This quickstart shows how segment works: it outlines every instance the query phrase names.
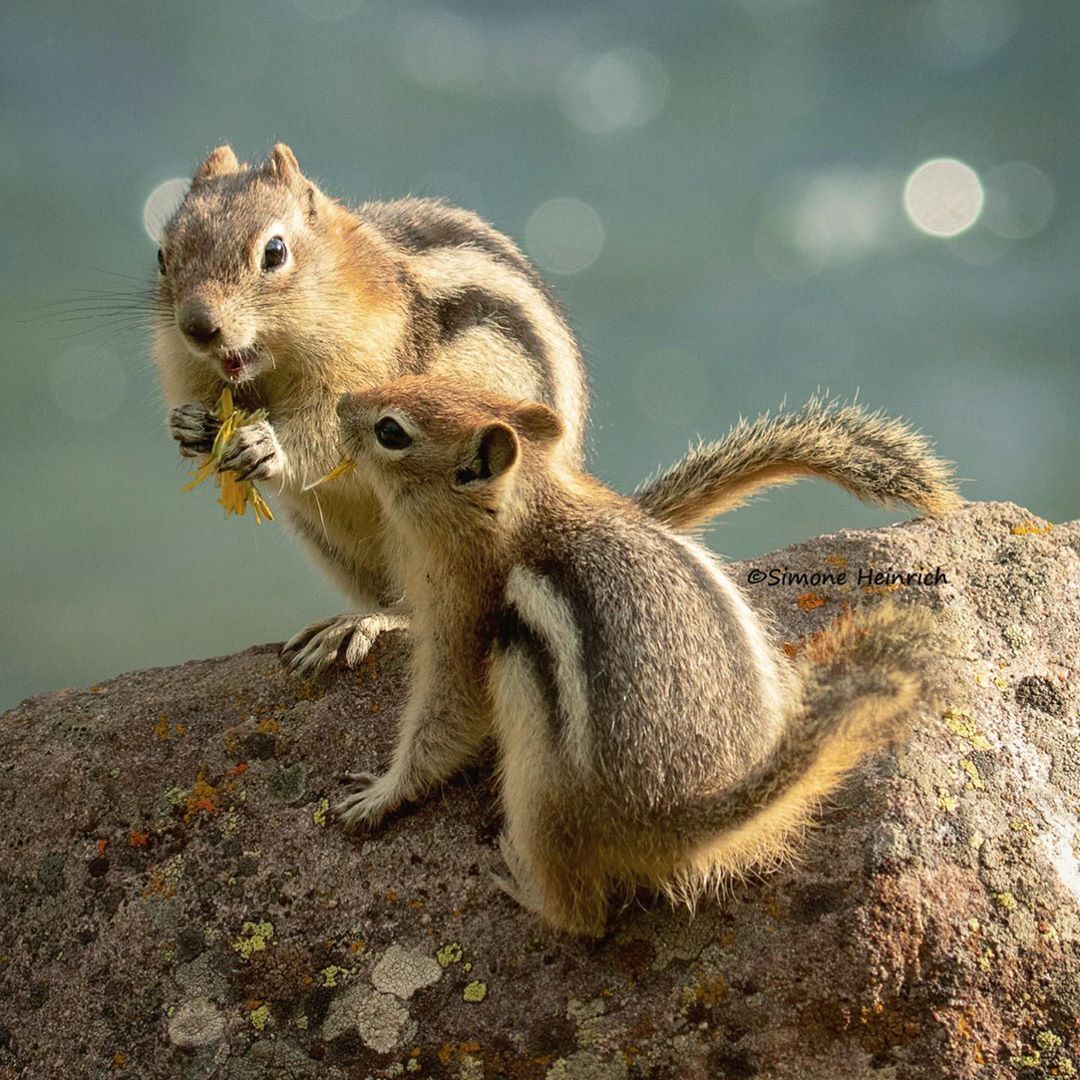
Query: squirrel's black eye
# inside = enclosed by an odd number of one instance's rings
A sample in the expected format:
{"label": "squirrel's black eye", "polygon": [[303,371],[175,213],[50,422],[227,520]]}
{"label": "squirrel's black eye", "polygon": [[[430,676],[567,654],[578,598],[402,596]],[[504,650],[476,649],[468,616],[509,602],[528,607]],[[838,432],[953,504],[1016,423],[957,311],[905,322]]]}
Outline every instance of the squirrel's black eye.
{"label": "squirrel's black eye", "polygon": [[377,421],[374,427],[376,439],[383,447],[393,450],[399,450],[408,447],[413,440],[405,431],[398,422],[391,417],[387,416]]}
{"label": "squirrel's black eye", "polygon": [[166,269],[165,258],[162,250],[160,247],[157,252],[157,259],[160,273],[165,275]]}
{"label": "squirrel's black eye", "polygon": [[286,246],[282,238],[275,236],[268,241],[265,247],[263,257],[263,269],[268,270],[278,268],[286,262],[288,254]]}

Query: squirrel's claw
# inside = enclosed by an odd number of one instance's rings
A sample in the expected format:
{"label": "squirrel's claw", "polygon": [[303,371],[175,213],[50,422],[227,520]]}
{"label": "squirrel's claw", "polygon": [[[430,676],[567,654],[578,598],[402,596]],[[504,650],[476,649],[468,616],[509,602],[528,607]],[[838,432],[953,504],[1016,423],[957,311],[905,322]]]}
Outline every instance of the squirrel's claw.
{"label": "squirrel's claw", "polygon": [[174,408],[169,412],[168,424],[170,435],[178,442],[181,454],[186,457],[193,457],[210,452],[221,423],[208,409],[198,403],[188,403]]}
{"label": "squirrel's claw", "polygon": [[347,667],[357,667],[366,656],[379,634],[387,630],[403,628],[408,624],[404,616],[380,613],[366,614],[346,613],[316,622],[306,627],[286,642],[281,651],[282,661],[298,674],[309,675],[318,673],[330,667],[340,656]]}
{"label": "squirrel's claw", "polygon": [[271,424],[265,419],[237,428],[218,464],[219,471],[231,471],[241,480],[268,480],[281,475],[285,469],[285,455]]}

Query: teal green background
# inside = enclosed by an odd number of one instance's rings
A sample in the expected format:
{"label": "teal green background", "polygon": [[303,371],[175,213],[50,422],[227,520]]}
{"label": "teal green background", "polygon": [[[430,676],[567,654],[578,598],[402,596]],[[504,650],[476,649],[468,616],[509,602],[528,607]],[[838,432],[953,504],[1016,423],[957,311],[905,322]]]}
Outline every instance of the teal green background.
{"label": "teal green background", "polygon": [[[154,3],[131,0],[5,3],[0,50],[0,280],[3,344],[0,707],[31,693],[276,640],[345,605],[278,525],[223,519],[210,490],[180,495],[185,469],[167,435],[136,291],[153,280],[155,247],[142,228],[142,205],[157,183],[190,173],[206,150],[225,140],[250,159],[282,138],[329,193],[354,201],[413,193],[443,195],[474,209],[521,242],[536,206],[562,196],[588,202],[604,227],[604,247],[579,274],[550,274],[583,341],[593,385],[592,463],[601,477],[624,492],[682,452],[693,435],[720,436],[734,420],[826,388],[910,418],[957,464],[970,499],[1012,499],[1055,521],[1077,516],[1080,218],[1077,209],[1080,12],[1054,3],[959,0],[882,5],[824,0],[745,0],[739,3],[422,5],[344,0]],[[1029,162],[1047,178],[1055,196],[1045,226],[1022,240],[998,236],[989,215],[952,241],[922,236],[901,212],[903,181],[923,160],[958,156],[985,178],[1005,162]],[[723,521],[709,539],[726,556],[740,558],[831,530],[897,521],[817,482],[779,491]],[[650,53],[651,119],[599,133],[576,124],[581,72],[607,51],[628,48]],[[88,288],[116,292],[115,312],[84,311]]]}

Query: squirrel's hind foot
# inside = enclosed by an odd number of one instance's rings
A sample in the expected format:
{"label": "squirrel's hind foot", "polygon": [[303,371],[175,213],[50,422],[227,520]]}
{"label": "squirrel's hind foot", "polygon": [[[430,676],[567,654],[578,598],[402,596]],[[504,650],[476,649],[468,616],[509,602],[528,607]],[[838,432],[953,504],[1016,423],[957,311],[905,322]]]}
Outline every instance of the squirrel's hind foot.
{"label": "squirrel's hind foot", "polygon": [[286,642],[281,651],[281,660],[297,674],[312,675],[327,670],[339,657],[347,667],[355,667],[363,661],[379,635],[385,631],[406,628],[409,619],[402,615],[379,613],[366,614],[346,613],[316,622],[306,627]]}

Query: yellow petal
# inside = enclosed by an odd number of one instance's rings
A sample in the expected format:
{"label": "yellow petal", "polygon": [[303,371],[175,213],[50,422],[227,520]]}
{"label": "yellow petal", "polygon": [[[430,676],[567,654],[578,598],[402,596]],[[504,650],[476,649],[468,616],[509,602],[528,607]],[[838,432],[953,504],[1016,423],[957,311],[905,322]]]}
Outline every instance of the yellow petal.
{"label": "yellow petal", "polygon": [[322,477],[307,485],[301,490],[308,491],[322,484],[337,478],[351,471],[355,466],[355,459],[346,457]]}
{"label": "yellow petal", "polygon": [[233,414],[235,409],[229,385],[223,386],[216,410],[216,414],[219,419],[224,420]]}
{"label": "yellow petal", "polygon": [[226,448],[234,433],[235,427],[235,414],[230,414],[223,421],[215,437],[211,452],[212,457],[216,460],[221,458]]}
{"label": "yellow petal", "polygon": [[192,478],[189,482],[182,487],[181,491],[186,492],[197,486],[207,479],[216,469],[216,461],[211,457],[206,460],[194,473],[190,474]]}
{"label": "yellow petal", "polygon": [[273,521],[274,519],[270,508],[253,482],[250,486],[249,496],[258,522],[260,515],[268,521]]}

